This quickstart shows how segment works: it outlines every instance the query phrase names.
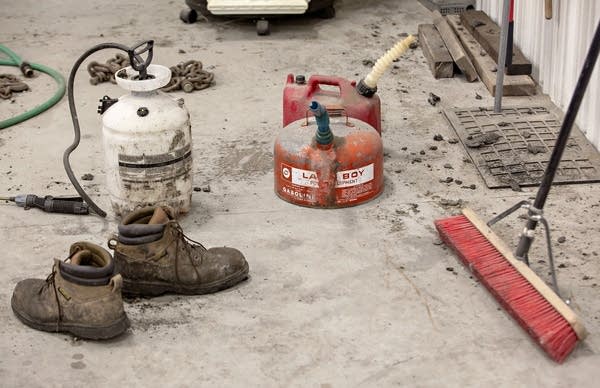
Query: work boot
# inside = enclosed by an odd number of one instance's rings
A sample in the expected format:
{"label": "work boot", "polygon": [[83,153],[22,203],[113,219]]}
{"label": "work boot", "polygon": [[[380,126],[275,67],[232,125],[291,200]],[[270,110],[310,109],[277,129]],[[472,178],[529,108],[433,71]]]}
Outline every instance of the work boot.
{"label": "work boot", "polygon": [[235,248],[221,247],[207,249],[201,244],[185,236],[171,209],[167,207],[146,207],[128,214],[118,228],[119,235],[109,241],[109,247],[114,250],[116,268],[123,278],[123,293],[132,296],[154,296],[169,292],[185,294],[203,294],[216,292],[234,286],[248,277],[249,266],[242,253]]}
{"label": "work boot", "polygon": [[129,326],[129,321],[124,311],[121,291],[122,277],[114,272],[114,263],[109,252],[95,244],[84,242],[77,242],[71,246],[68,262],[55,259],[51,274],[45,279],[26,279],[18,283],[14,290],[11,303],[14,314],[25,324],[35,329],[52,332],[67,332],[81,338],[92,339],[108,339],[123,333]]}

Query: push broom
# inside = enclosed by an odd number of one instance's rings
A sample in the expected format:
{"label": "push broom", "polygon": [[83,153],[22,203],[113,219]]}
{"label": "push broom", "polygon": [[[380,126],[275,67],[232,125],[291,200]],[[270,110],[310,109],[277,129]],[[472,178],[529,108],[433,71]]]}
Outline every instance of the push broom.
{"label": "push broom", "polygon": [[[547,222],[543,217],[543,209],[561,158],[600,50],[600,22],[597,27],[581,73],[558,135],[556,142],[533,205],[523,201],[499,215],[487,224],[480,220],[471,209],[463,209],[462,214],[434,222],[443,241],[455,251],[461,260],[510,314],[548,354],[554,360],[560,363],[569,355],[579,341],[583,340],[587,334],[585,328],[575,314],[559,295],[555,277]],[[528,267],[528,253],[532,243],[536,226],[540,222],[545,226],[554,291]],[[520,238],[515,255],[488,226],[492,224],[521,207],[528,208],[528,220]]]}

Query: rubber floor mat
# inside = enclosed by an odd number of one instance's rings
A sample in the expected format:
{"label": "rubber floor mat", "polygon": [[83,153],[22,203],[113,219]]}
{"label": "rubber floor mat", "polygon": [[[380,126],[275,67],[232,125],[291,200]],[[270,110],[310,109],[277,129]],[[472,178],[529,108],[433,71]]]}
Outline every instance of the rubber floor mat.
{"label": "rubber floor mat", "polygon": [[[553,148],[562,122],[544,106],[533,107],[506,107],[499,113],[495,113],[493,108],[473,108],[446,110],[445,115],[453,127],[469,156],[489,188],[502,188],[524,186],[537,186],[540,182]],[[555,184],[600,182],[600,156],[578,128],[574,127],[565,150],[554,181]]]}

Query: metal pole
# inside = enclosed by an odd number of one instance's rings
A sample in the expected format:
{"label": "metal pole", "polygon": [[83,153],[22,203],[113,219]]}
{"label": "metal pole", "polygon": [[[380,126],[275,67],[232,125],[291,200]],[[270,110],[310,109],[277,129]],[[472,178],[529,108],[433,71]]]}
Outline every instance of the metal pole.
{"label": "metal pole", "polygon": [[531,216],[539,214],[540,216],[550,190],[564,150],[567,144],[571,130],[573,125],[596,63],[600,54],[600,21],[597,26],[588,52],[576,86],[563,121],[554,147],[533,205],[529,212],[530,217],[520,238],[515,257],[526,260],[527,255],[533,240],[533,232],[537,226],[537,222],[536,218]]}
{"label": "metal pole", "polygon": [[503,7],[501,31],[500,46],[497,63],[497,73],[494,108],[494,112],[498,113],[502,112],[501,103],[503,92],[504,71],[506,63],[506,58],[508,35],[509,14],[510,0],[504,0]]}

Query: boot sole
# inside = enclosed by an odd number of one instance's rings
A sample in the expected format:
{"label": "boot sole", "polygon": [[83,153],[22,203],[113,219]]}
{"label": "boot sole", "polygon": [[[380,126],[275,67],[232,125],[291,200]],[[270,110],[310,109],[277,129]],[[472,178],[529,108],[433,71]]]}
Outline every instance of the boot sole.
{"label": "boot sole", "polygon": [[62,323],[57,326],[55,323],[45,323],[37,322],[23,314],[17,311],[12,303],[11,304],[12,310],[17,318],[26,325],[35,329],[48,332],[60,332],[73,334],[74,336],[85,339],[97,340],[101,340],[113,338],[123,333],[131,325],[126,315],[124,313],[117,321],[106,326],[92,326]]}
{"label": "boot sole", "polygon": [[156,281],[131,280],[123,277],[122,294],[130,297],[157,296],[167,293],[172,293],[190,295],[197,295],[214,293],[231,287],[248,278],[249,267],[247,263],[246,266],[240,271],[231,275],[227,278],[211,283],[195,285],[180,285],[171,283]]}

